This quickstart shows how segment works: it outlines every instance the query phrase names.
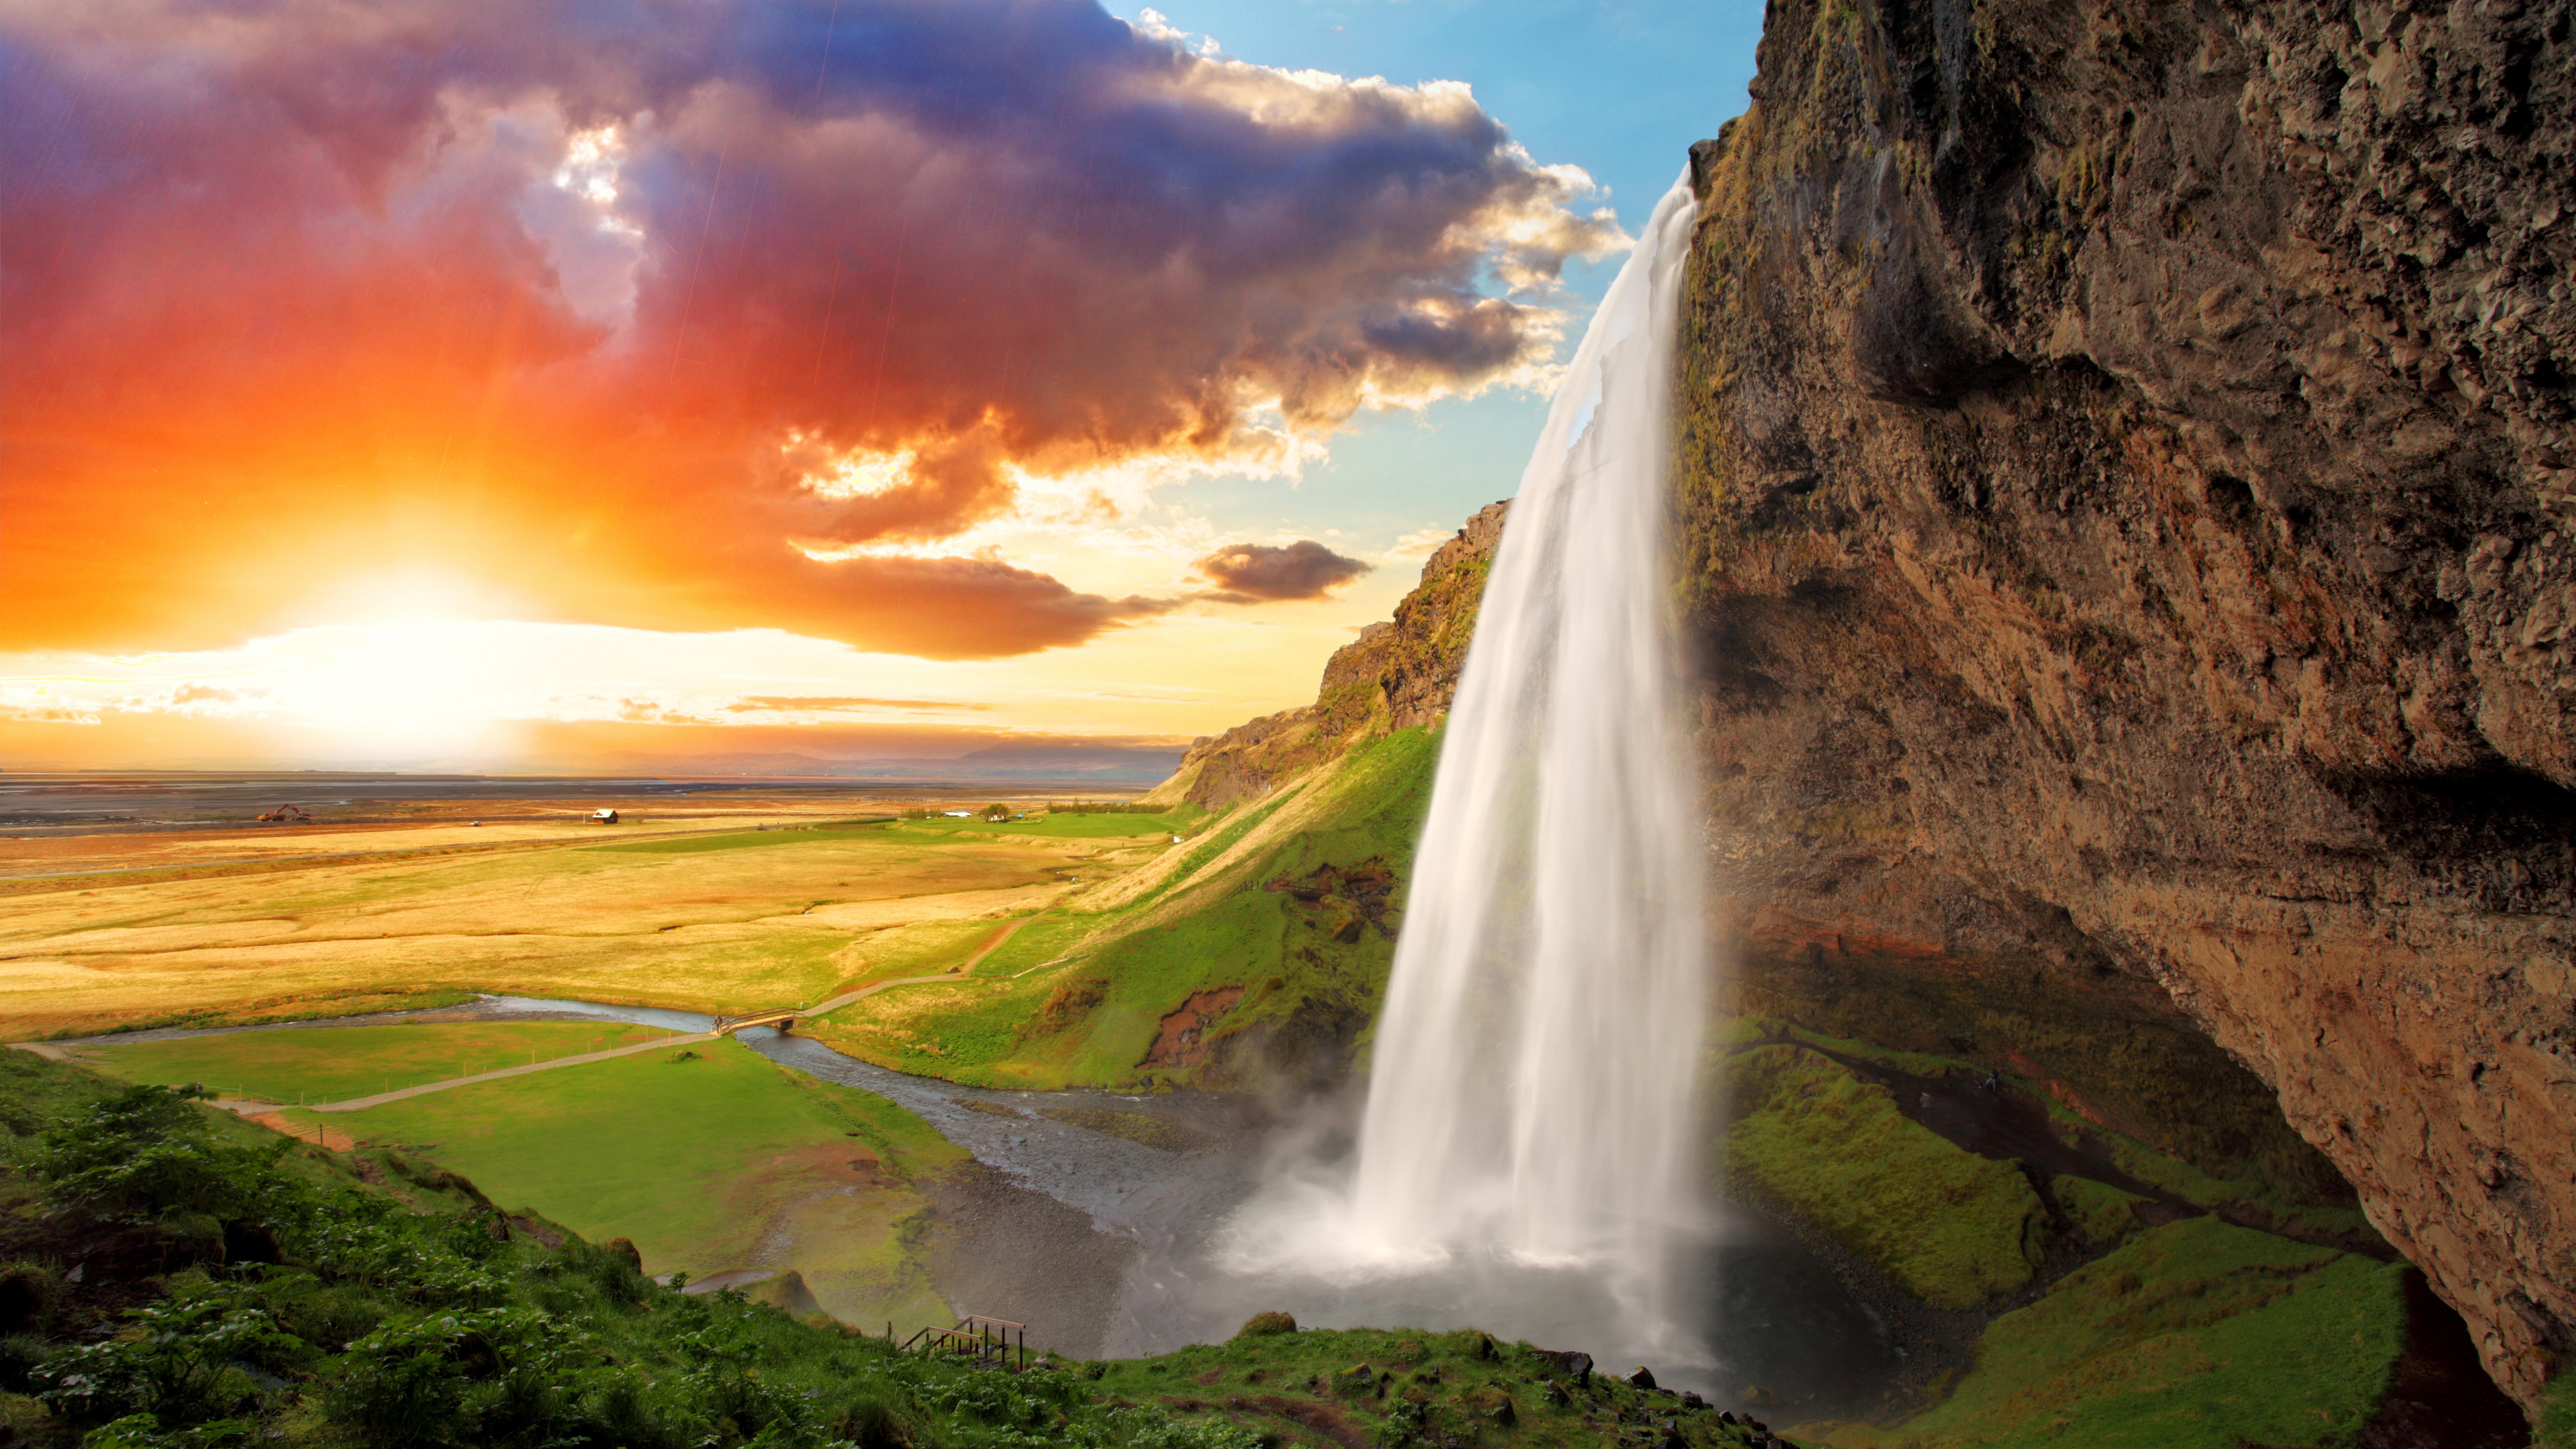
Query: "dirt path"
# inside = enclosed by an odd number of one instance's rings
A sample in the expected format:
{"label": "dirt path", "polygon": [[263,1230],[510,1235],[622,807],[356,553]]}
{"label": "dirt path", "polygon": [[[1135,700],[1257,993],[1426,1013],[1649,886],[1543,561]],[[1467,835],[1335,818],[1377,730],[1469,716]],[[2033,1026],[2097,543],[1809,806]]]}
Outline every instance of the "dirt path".
{"label": "dirt path", "polygon": [[[708,1032],[658,1038],[647,1042],[433,1082],[334,1103],[310,1105],[306,1110],[335,1113],[354,1111],[466,1085],[509,1078],[564,1067],[601,1061],[645,1052],[716,1041],[720,1034]],[[274,1110],[275,1104],[263,1104]]]}

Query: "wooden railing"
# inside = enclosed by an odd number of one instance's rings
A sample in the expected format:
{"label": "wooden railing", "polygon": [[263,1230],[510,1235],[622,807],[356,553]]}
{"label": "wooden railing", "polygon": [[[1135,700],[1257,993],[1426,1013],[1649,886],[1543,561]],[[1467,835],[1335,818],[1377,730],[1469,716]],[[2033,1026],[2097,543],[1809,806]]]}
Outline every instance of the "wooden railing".
{"label": "wooden railing", "polygon": [[948,1329],[927,1325],[899,1346],[900,1351],[949,1354],[969,1358],[981,1365],[1016,1371],[1027,1367],[1026,1325],[968,1314]]}

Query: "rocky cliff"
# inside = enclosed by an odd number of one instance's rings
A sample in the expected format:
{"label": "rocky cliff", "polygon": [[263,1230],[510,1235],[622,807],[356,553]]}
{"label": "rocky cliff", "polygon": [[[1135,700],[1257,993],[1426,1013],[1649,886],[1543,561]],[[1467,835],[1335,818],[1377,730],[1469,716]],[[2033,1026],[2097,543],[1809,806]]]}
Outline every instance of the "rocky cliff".
{"label": "rocky cliff", "polygon": [[1400,602],[1391,621],[1371,624],[1327,662],[1315,704],[1256,719],[1222,734],[1193,740],[1172,780],[1159,789],[1211,809],[1254,798],[1349,747],[1356,739],[1410,727],[1435,727],[1445,719],[1470,638],[1490,563],[1509,504],[1500,501],[1480,511],[1426,560],[1419,586]]}
{"label": "rocky cliff", "polygon": [[2496,1380],[2529,1406],[2576,1346],[2576,458],[2576,214],[2576,58],[2569,0],[2188,5],[2157,0],[1774,0],[1750,112],[1693,153],[1702,200],[1680,393],[1686,590],[1705,645],[1704,742],[1713,826],[1751,986],[1829,1002],[1842,965],[1886,980],[1983,979],[2173,1016],[2258,1073],[2290,1123],[2352,1183],[2372,1220],[2467,1318]]}

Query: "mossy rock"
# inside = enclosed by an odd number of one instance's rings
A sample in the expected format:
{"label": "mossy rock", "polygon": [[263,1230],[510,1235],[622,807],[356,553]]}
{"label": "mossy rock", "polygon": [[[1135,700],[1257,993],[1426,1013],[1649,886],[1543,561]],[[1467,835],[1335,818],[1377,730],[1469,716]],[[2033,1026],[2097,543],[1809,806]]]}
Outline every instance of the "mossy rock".
{"label": "mossy rock", "polygon": [[63,1284],[56,1274],[41,1265],[17,1261],[0,1267],[0,1336],[43,1330],[62,1296]]}
{"label": "mossy rock", "polygon": [[2091,1246],[2107,1249],[2128,1241],[2145,1227],[2135,1213],[2135,1206],[2149,1200],[2091,1180],[2061,1175],[2055,1179],[2052,1188],[2065,1215]]}
{"label": "mossy rock", "polygon": [[1246,1321],[1235,1336],[1236,1340],[1296,1332],[1298,1326],[1292,1314],[1282,1311],[1265,1311],[1254,1315]]}

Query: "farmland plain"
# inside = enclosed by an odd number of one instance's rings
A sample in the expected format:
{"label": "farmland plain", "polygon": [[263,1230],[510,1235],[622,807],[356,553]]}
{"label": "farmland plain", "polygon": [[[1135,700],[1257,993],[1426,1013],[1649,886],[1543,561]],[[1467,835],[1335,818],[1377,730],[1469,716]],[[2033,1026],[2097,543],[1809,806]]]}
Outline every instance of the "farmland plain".
{"label": "farmland plain", "polygon": [[945,969],[1003,921],[1049,908],[1074,889],[1169,848],[1164,819],[1104,814],[972,829],[864,817],[854,801],[824,793],[595,829],[570,816],[228,832],[106,834],[0,842],[9,909],[0,918],[0,1019],[16,1039],[87,1035],[104,1030],[276,1020],[452,1002],[474,993],[550,996],[721,1013],[797,1006],[876,979]]}

